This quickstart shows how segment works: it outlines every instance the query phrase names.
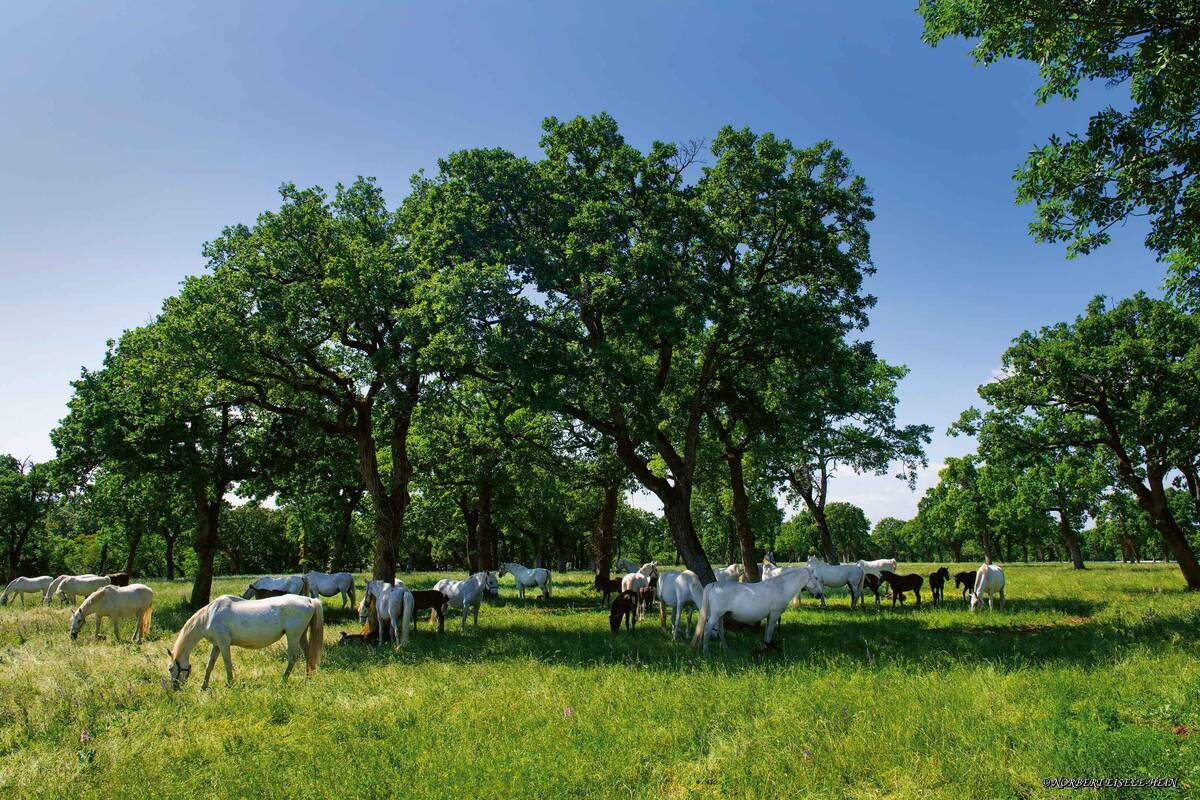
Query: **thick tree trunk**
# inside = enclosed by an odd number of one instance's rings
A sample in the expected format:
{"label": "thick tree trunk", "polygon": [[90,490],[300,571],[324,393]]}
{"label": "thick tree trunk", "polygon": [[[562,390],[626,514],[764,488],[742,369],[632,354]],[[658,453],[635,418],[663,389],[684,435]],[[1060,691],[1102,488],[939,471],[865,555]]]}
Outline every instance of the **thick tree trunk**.
{"label": "thick tree trunk", "polygon": [[695,531],[690,509],[690,487],[684,491],[677,485],[673,491],[658,494],[664,506],[664,514],[676,546],[685,565],[698,576],[703,585],[714,582],[715,578],[711,566]]}
{"label": "thick tree trunk", "polygon": [[729,469],[734,521],[740,547],[741,560],[745,571],[745,581],[750,582],[759,582],[761,575],[754,535],[749,522],[749,502],[745,487],[742,454],[739,450],[734,452],[726,452],[725,457]]}
{"label": "thick tree trunk", "polygon": [[1065,511],[1059,511],[1059,518],[1060,532],[1069,557],[1076,570],[1086,569],[1078,538],[1073,529]]}
{"label": "thick tree trunk", "polygon": [[464,518],[466,542],[466,555],[468,574],[475,574],[479,569],[478,512],[469,497],[465,493],[459,496],[459,505]]}
{"label": "thick tree trunk", "polygon": [[398,411],[393,426],[391,440],[392,473],[390,481],[386,486],[380,473],[369,405],[358,409],[359,421],[354,433],[359,459],[360,473],[372,503],[376,519],[372,574],[375,579],[391,582],[395,580],[398,561],[398,545],[402,534],[404,518],[410,499],[408,489],[412,468],[407,456],[407,443],[409,427],[411,423],[411,409]]}
{"label": "thick tree trunk", "polygon": [[490,480],[484,480],[480,484],[478,506],[478,570],[497,570],[495,533],[492,524],[492,511],[493,487]]}
{"label": "thick tree trunk", "polygon": [[1152,515],[1152,522],[1162,537],[1167,547],[1167,560],[1173,554],[1183,574],[1189,589],[1195,590],[1200,589],[1200,565],[1183,531],[1164,500],[1156,513]]}
{"label": "thick tree trunk", "polygon": [[198,525],[195,542],[195,549],[197,556],[197,568],[190,600],[192,608],[199,608],[210,603],[214,561],[219,543],[219,519],[222,503],[219,497],[215,503],[197,498],[196,509]]}
{"label": "thick tree trunk", "polygon": [[840,563],[830,532],[823,504],[815,503],[810,505],[810,510],[813,515],[814,521],[818,531],[820,545],[827,563],[834,564]]}
{"label": "thick tree trunk", "polygon": [[592,548],[598,574],[606,578],[610,576],[612,567],[613,535],[616,515],[620,498],[620,486],[606,486],[603,490],[600,510],[595,527],[592,542]]}
{"label": "thick tree trunk", "polygon": [[143,532],[142,527],[138,526],[129,541],[127,555],[124,566],[124,571],[132,576],[134,573],[134,567],[139,547],[143,536]]}

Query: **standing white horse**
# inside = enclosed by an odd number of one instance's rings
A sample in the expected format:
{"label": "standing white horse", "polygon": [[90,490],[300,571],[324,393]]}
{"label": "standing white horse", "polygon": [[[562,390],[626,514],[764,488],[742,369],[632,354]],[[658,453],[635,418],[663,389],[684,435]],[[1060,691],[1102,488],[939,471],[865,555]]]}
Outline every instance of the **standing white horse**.
{"label": "standing white horse", "polygon": [[[808,557],[808,568],[813,570],[824,586],[846,586],[851,596],[851,609],[855,607],[862,595],[865,576],[865,570],[856,564],[850,565],[831,565],[813,556]],[[821,607],[825,608],[826,604],[824,595],[821,594]]]}
{"label": "standing white horse", "polygon": [[542,593],[542,600],[549,600],[551,587],[551,571],[540,567],[531,569],[517,563],[501,562],[497,576],[501,578],[508,574],[512,574],[515,580],[520,599],[525,599],[525,588],[539,587]]}
{"label": "standing white horse", "polygon": [[77,595],[85,597],[100,588],[111,584],[111,580],[106,576],[91,575],[69,576],[59,584],[54,596],[73,605]]}
{"label": "standing white horse", "polygon": [[865,574],[871,574],[881,578],[881,571],[888,571],[893,573],[897,573],[897,560],[893,558],[892,559],[858,560],[856,565],[863,569]]}
{"label": "standing white horse", "polygon": [[703,600],[692,646],[703,644],[703,651],[707,653],[709,639],[718,634],[723,648],[725,644],[724,618],[726,613],[739,622],[750,624],[757,623],[765,618],[767,622],[763,643],[770,644],[776,626],[783,612],[794,597],[806,589],[814,594],[821,593],[821,582],[814,572],[807,568],[791,568],[774,578],[756,583],[711,583],[704,587]]}
{"label": "standing white horse", "polygon": [[987,594],[989,611],[993,608],[993,595],[998,593],[1002,610],[1005,604],[1005,578],[1003,570],[999,567],[986,562],[978,568],[970,603],[970,610],[974,613],[982,599],[983,593]]}
{"label": "standing white horse", "polygon": [[246,592],[242,595],[243,599],[251,599],[255,594],[255,590],[271,590],[306,596],[310,594],[306,576],[300,575],[278,577],[268,576],[260,577],[250,584]]}
{"label": "standing white horse", "polygon": [[448,606],[462,610],[461,630],[465,631],[468,614],[473,610],[475,627],[477,628],[479,609],[484,593],[494,596],[498,595],[498,581],[490,571],[480,571],[463,580],[443,579],[434,584],[433,589],[442,592],[448,599]]}
{"label": "standing white horse", "polygon": [[[642,565],[636,572],[631,572],[623,576],[621,580],[621,592],[632,591],[641,596],[641,589],[649,587],[651,578],[658,575],[658,562],[653,561]],[[638,613],[641,614],[644,610],[639,598]]]}
{"label": "standing white horse", "polygon": [[330,597],[340,594],[343,608],[349,603],[352,607],[357,605],[355,590],[355,580],[353,575],[348,572],[325,573],[314,571],[310,571],[303,576],[308,586],[310,597]]}
{"label": "standing white horse", "polygon": [[282,677],[286,680],[297,660],[303,656],[306,661],[306,672],[310,673],[319,667],[323,646],[323,604],[318,600],[292,594],[259,600],[246,600],[233,595],[223,595],[194,613],[181,629],[174,644],[168,651],[170,659],[168,675],[172,688],[180,688],[191,672],[190,654],[201,639],[208,639],[212,644],[202,688],[206,689],[218,655],[223,658],[227,676],[227,685],[232,685],[233,673],[230,648],[236,646],[252,649],[264,648],[286,636],[288,663]]}
{"label": "standing white horse", "polygon": [[89,595],[72,614],[69,631],[71,639],[76,639],[88,616],[96,614],[96,640],[100,640],[101,620],[107,616],[112,623],[115,640],[120,642],[119,619],[136,616],[137,620],[132,637],[133,642],[141,642],[149,633],[153,607],[154,591],[142,584],[133,584],[125,587],[104,586]]}
{"label": "standing white horse", "polygon": [[688,606],[687,626],[691,627],[693,610],[699,610],[703,601],[703,586],[696,574],[689,570],[679,571],[669,570],[659,573],[656,593],[659,606],[661,627],[666,630],[666,607],[672,608],[672,620],[671,633],[672,641],[677,640],[679,627],[684,606]]}
{"label": "standing white horse", "polygon": [[412,624],[415,605],[413,594],[402,582],[398,581],[394,584],[379,580],[369,580],[366,585],[363,599],[359,606],[359,620],[362,625],[367,625],[372,600],[377,620],[377,626],[379,645],[383,644],[385,625],[389,628],[396,648],[407,646],[409,631]]}
{"label": "standing white horse", "polygon": [[725,583],[728,582],[738,582],[745,576],[745,569],[743,565],[739,563],[734,563],[722,568],[714,570],[714,575],[717,582]]}
{"label": "standing white horse", "polygon": [[22,608],[25,604],[24,599],[25,594],[43,594],[54,580],[51,576],[40,576],[36,577],[18,577],[9,582],[0,596],[0,606],[8,603],[13,595],[19,596]]}

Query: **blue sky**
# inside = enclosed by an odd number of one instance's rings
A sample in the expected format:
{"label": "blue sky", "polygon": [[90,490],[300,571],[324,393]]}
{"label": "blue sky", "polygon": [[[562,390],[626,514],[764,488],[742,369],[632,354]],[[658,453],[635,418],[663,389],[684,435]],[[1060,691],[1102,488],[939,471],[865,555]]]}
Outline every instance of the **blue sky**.
{"label": "blue sky", "polygon": [[[1036,70],[1023,63],[975,67],[962,40],[931,49],[920,41],[920,20],[905,3],[507,3],[183,4],[8,4],[0,42],[0,291],[0,361],[5,379],[0,450],[41,460],[53,454],[47,434],[64,412],[71,378],[100,361],[106,340],[151,318],[184,275],[201,271],[200,246],[226,226],[275,206],[282,181],[329,186],[361,174],[376,176],[394,203],[407,191],[409,175],[456,148],[495,145],[534,155],[542,117],[611,112],[631,142],[709,138],[725,123],[773,132],[803,145],[828,137],[848,154],[877,197],[872,249],[879,272],[868,285],[879,301],[868,334],[884,357],[912,368],[901,392],[901,418],[935,425],[930,474],[943,459],[971,448],[943,433],[998,365],[1001,352],[1020,330],[1072,317],[1098,292],[1119,297],[1158,286],[1163,270],[1141,247],[1141,227],[1120,229],[1113,245],[1085,259],[1067,262],[1061,246],[1035,244],[1025,231],[1032,209],[1014,205],[1013,169],[1051,133],[1083,129],[1089,110],[1103,103],[1124,104],[1126,89],[1089,88],[1078,103],[1033,104]],[[835,481],[832,498],[858,502],[872,517],[914,514],[917,496],[893,478],[846,476]]]}

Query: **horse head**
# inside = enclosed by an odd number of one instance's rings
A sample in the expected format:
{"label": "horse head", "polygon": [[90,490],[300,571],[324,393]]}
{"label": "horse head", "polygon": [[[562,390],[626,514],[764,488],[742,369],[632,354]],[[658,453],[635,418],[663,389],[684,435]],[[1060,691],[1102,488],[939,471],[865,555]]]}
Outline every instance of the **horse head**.
{"label": "horse head", "polygon": [[802,590],[808,592],[812,597],[823,598],[824,594],[823,581],[811,570],[807,570],[807,575]]}
{"label": "horse head", "polygon": [[492,597],[498,597],[499,591],[498,580],[490,571],[486,571],[481,581],[484,592]]}
{"label": "horse head", "polygon": [[73,611],[70,622],[70,629],[69,633],[72,640],[77,639],[80,630],[85,622],[85,618],[82,612],[82,606]]}
{"label": "horse head", "polygon": [[501,562],[498,573],[498,577],[503,577],[510,571],[509,568],[511,565],[507,562]]}
{"label": "horse head", "polygon": [[186,664],[180,662],[174,655],[169,647],[167,650],[170,661],[168,669],[168,676],[171,688],[176,690],[180,689],[190,674],[191,668],[190,663]]}

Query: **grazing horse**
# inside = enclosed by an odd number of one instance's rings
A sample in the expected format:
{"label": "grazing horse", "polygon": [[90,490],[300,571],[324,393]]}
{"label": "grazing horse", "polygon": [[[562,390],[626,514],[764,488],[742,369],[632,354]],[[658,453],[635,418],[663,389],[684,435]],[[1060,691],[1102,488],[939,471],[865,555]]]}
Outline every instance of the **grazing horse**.
{"label": "grazing horse", "polygon": [[129,586],[131,576],[129,572],[116,572],[114,573],[105,573],[105,577],[108,577],[112,586],[123,587]]}
{"label": "grazing horse", "polygon": [[968,596],[973,588],[976,576],[976,571],[962,571],[954,574],[955,587],[962,589],[961,595],[964,603],[968,603]]}
{"label": "grazing horse", "polygon": [[95,613],[96,619],[95,639],[100,640],[101,620],[107,616],[112,622],[115,641],[120,641],[119,620],[126,617],[137,616],[137,620],[132,637],[133,643],[141,642],[149,633],[153,607],[154,591],[142,584],[134,584],[127,586],[104,586],[89,595],[72,614],[69,633],[72,640],[76,639],[88,616]]}
{"label": "grazing horse", "polygon": [[37,577],[18,577],[9,582],[0,595],[0,606],[8,603],[13,595],[19,596],[22,608],[25,604],[24,599],[25,594],[43,594],[55,579],[50,576],[39,576]]}
{"label": "grazing horse", "polygon": [[867,572],[864,576],[864,589],[872,591],[875,599],[875,604],[878,608],[880,604],[880,596],[879,592],[880,584],[880,580],[878,576]]}
{"label": "grazing horse", "polygon": [[615,569],[621,573],[625,574],[638,571],[639,565],[627,559],[622,558],[616,562]]}
{"label": "grazing horse", "polygon": [[63,574],[54,578],[46,588],[43,600],[43,605],[50,605],[55,595],[60,584],[71,575]]}
{"label": "grazing horse", "polygon": [[993,609],[993,595],[998,593],[1002,610],[1005,604],[1005,578],[1003,570],[999,567],[985,562],[977,571],[970,604],[971,611],[975,612],[985,592],[988,597],[988,604],[989,610]]}
{"label": "grazing horse", "polygon": [[414,613],[425,610],[430,610],[430,620],[431,628],[435,623],[438,633],[444,632],[445,609],[448,602],[448,597],[440,591],[432,590],[415,590],[411,591],[414,601]]}
{"label": "grazing horse", "polygon": [[745,569],[743,565],[739,563],[734,563],[722,568],[714,570],[714,575],[717,582],[725,583],[726,582],[739,582],[745,575]]}
{"label": "grazing horse", "polygon": [[881,573],[881,581],[887,582],[892,593],[892,603],[894,608],[898,597],[902,607],[904,603],[904,592],[911,591],[915,593],[918,607],[921,603],[920,590],[924,583],[924,577],[918,574],[898,575],[884,569]]}
{"label": "grazing horse", "polygon": [[886,570],[895,573],[897,568],[897,560],[893,558],[891,559],[861,560],[856,562],[858,566],[862,568],[865,574],[870,574],[879,577],[882,571]]}
{"label": "grazing horse", "polygon": [[309,596],[310,594],[306,576],[298,575],[280,577],[264,576],[257,579],[249,585],[247,591],[241,596],[245,599],[249,599],[255,596],[256,590],[266,589],[280,591],[291,594]]}
{"label": "grazing horse", "polygon": [[659,575],[655,574],[650,579],[649,584],[638,591],[639,605],[643,610],[651,606],[655,599],[658,579]]}
{"label": "grazing horse", "polygon": [[[814,556],[808,556],[808,568],[814,571],[820,580],[823,587],[838,586],[846,586],[851,596],[851,609],[855,607],[862,594],[865,572],[863,568],[857,565],[831,565]],[[824,594],[821,594],[821,607],[825,608],[826,604]]]}
{"label": "grazing horse", "polygon": [[368,624],[371,607],[374,611],[379,644],[383,645],[385,628],[390,631],[391,637],[398,647],[407,645],[409,629],[412,623],[415,603],[412,594],[403,583],[398,581],[394,584],[379,580],[369,580],[365,587],[363,600],[359,607],[359,621],[363,624]]}
{"label": "grazing horse", "polygon": [[498,595],[498,581],[490,571],[480,571],[463,580],[441,579],[432,587],[446,596],[448,606],[462,611],[460,630],[465,631],[468,614],[473,611],[474,625],[478,628],[478,614],[484,593],[494,597]]}
{"label": "grazing horse", "polygon": [[703,651],[707,654],[708,644],[713,635],[719,635],[723,648],[725,644],[724,618],[727,613],[735,620],[743,623],[754,624],[765,618],[767,622],[763,643],[769,644],[781,615],[793,598],[805,589],[814,594],[822,594],[820,578],[809,568],[791,568],[771,579],[755,583],[711,583],[704,587],[702,604],[693,641],[693,647],[703,643]]}
{"label": "grazing horse", "polygon": [[286,635],[288,663],[282,677],[286,680],[298,658],[305,657],[307,674],[319,667],[323,645],[323,604],[318,600],[289,594],[285,596],[260,600],[246,600],[233,595],[223,595],[197,611],[185,622],[168,654],[170,658],[168,670],[169,686],[179,690],[191,672],[190,654],[201,639],[208,639],[212,645],[202,688],[206,689],[218,655],[223,658],[227,676],[227,685],[232,685],[233,673],[230,649],[235,646],[253,649],[265,648]]}
{"label": "grazing horse", "polygon": [[[632,591],[640,595],[640,590],[650,585],[650,580],[652,576],[657,576],[657,562],[653,561],[642,565],[636,572],[631,572],[625,575],[621,580],[621,592]],[[639,613],[645,610],[639,605]]]}
{"label": "grazing horse", "polygon": [[308,593],[310,597],[332,597],[340,594],[342,602],[341,608],[345,609],[348,603],[351,607],[357,605],[355,590],[355,580],[353,575],[348,572],[327,573],[314,571],[310,571],[303,576],[308,585]]}
{"label": "grazing horse", "polygon": [[77,595],[85,597],[103,586],[110,585],[109,578],[103,575],[69,576],[60,583],[54,596],[73,605]]}
{"label": "grazing horse", "polygon": [[622,591],[613,602],[610,609],[610,628],[614,636],[618,633],[623,618],[627,629],[632,635],[635,631],[637,616],[637,609],[640,601],[638,594],[632,591]]}
{"label": "grazing horse", "polygon": [[699,610],[703,602],[703,586],[696,574],[690,570],[678,571],[668,570],[658,574],[657,597],[659,605],[661,627],[666,630],[666,607],[672,608],[671,641],[677,640],[684,605],[688,607],[687,627],[691,628],[693,609]]}
{"label": "grazing horse", "polygon": [[615,593],[620,594],[622,579],[610,577],[601,574],[597,574],[594,579],[594,588],[599,591],[603,592],[602,604],[607,604],[611,595]]}
{"label": "grazing horse", "polygon": [[525,589],[538,586],[542,592],[541,600],[549,600],[551,587],[551,572],[547,569],[539,567],[531,569],[519,564],[507,562],[501,562],[497,576],[501,578],[508,574],[512,574],[516,582],[519,598],[523,600],[525,596]]}
{"label": "grazing horse", "polygon": [[943,566],[929,575],[929,584],[932,596],[932,602],[936,605],[944,601],[944,584],[949,581],[951,577],[947,568]]}

